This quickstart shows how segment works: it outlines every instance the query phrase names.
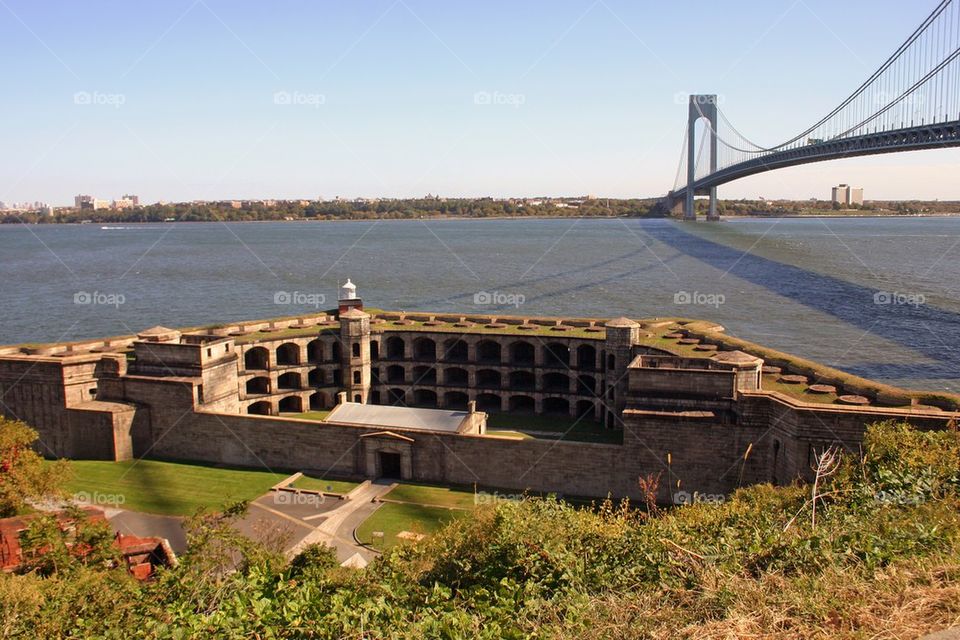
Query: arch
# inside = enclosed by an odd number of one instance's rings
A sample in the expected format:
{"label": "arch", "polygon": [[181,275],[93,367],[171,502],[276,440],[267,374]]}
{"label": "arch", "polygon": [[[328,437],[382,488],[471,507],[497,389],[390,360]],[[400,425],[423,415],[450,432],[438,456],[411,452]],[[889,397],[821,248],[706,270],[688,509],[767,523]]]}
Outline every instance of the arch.
{"label": "arch", "polygon": [[414,359],[419,360],[436,361],[436,345],[435,341],[429,338],[419,337],[413,341],[413,355]]}
{"label": "arch", "polygon": [[387,367],[387,381],[390,383],[404,383],[406,378],[405,368],[401,365],[391,365]]}
{"label": "arch", "polygon": [[516,390],[533,390],[536,386],[536,379],[534,374],[530,371],[519,370],[515,371],[511,371],[509,375],[509,388]]}
{"label": "arch", "polygon": [[412,384],[419,385],[435,385],[437,382],[437,375],[436,370],[434,367],[423,365],[419,365],[414,367],[412,372],[413,376]]}
{"label": "arch", "polygon": [[270,392],[270,379],[266,376],[257,376],[246,381],[246,395],[269,394]]}
{"label": "arch", "polygon": [[339,342],[334,342],[331,346],[331,360],[335,362],[341,362],[341,346]]}
{"label": "arch", "polygon": [[426,389],[414,389],[414,406],[425,408],[437,408],[437,395],[434,391]]}
{"label": "arch", "polygon": [[501,388],[501,375],[499,371],[491,369],[481,369],[477,371],[477,388]]}
{"label": "arch", "polygon": [[284,343],[276,348],[276,360],[278,365],[293,365],[300,364],[300,349],[298,345],[294,343]]}
{"label": "arch", "polygon": [[315,392],[309,396],[309,406],[311,410],[320,410],[327,409],[330,405],[328,395],[322,392]]}
{"label": "arch", "polygon": [[277,386],[278,390],[300,389],[302,386],[301,381],[302,383],[301,375],[296,372],[287,372],[279,376],[277,380]]}
{"label": "arch", "polygon": [[596,416],[596,410],[594,402],[589,400],[581,400],[576,403],[576,414],[579,419],[590,420],[595,420]]}
{"label": "arch", "polygon": [[570,356],[570,351],[568,346],[561,343],[553,342],[544,346],[542,351],[543,359],[543,366],[556,367],[565,367],[569,366]]}
{"label": "arch", "polygon": [[402,338],[396,336],[392,336],[386,339],[386,350],[388,359],[404,359],[406,356],[406,344]]}
{"label": "arch", "polygon": [[451,367],[443,371],[443,381],[445,385],[466,386],[469,384],[469,376],[467,370],[459,367]]}
{"label": "arch", "polygon": [[395,406],[407,406],[406,399],[406,393],[403,389],[395,388],[388,389],[388,404]]}
{"label": "arch", "polygon": [[515,364],[532,365],[535,363],[535,349],[533,345],[525,341],[517,341],[510,344],[509,349],[510,361]]}
{"label": "arch", "polygon": [[492,413],[497,413],[502,411],[502,400],[500,396],[496,394],[486,393],[481,393],[476,396],[477,410]]}
{"label": "arch", "polygon": [[615,369],[616,361],[616,356],[612,353],[607,355],[607,370],[611,370]]}
{"label": "arch", "polygon": [[577,347],[577,364],[579,369],[584,370],[592,370],[596,369],[597,352],[595,347],[591,345],[585,344]]}
{"label": "arch", "polygon": [[312,369],[308,374],[308,386],[313,387],[317,387],[324,386],[326,378],[325,371],[318,368],[316,369]]}
{"label": "arch", "polygon": [[281,413],[303,413],[303,399],[298,395],[283,397],[279,402],[278,407]]}
{"label": "arch", "polygon": [[444,407],[453,410],[466,410],[468,406],[469,397],[466,393],[455,391],[449,391],[444,394]]}
{"label": "arch", "polygon": [[380,349],[379,348],[380,344],[379,340],[370,340],[370,357],[374,360],[379,359],[379,353]]}
{"label": "arch", "polygon": [[570,386],[570,378],[565,374],[557,372],[549,372],[542,376],[543,390],[550,391],[569,392]]}
{"label": "arch", "polygon": [[568,416],[570,413],[570,402],[565,398],[549,397],[544,399],[543,404],[543,413],[550,415],[563,415]]}
{"label": "arch", "polygon": [[272,415],[272,410],[271,403],[267,401],[259,401],[249,405],[247,408],[247,413],[254,415]]}
{"label": "arch", "polygon": [[307,358],[310,363],[319,363],[324,361],[325,347],[322,341],[318,339],[310,341],[307,345]]}
{"label": "arch", "polygon": [[502,360],[502,349],[501,344],[493,340],[482,340],[477,343],[477,361],[481,363],[490,364],[499,364]]}
{"label": "arch", "polygon": [[245,370],[264,370],[268,369],[269,363],[269,353],[267,349],[263,347],[254,347],[245,351],[244,358],[244,364]]}
{"label": "arch", "polygon": [[591,395],[595,393],[596,389],[596,380],[593,376],[580,374],[577,379],[577,394]]}
{"label": "arch", "polygon": [[536,405],[534,398],[524,395],[516,395],[509,398],[509,411],[513,413],[535,413]]}
{"label": "arch", "polygon": [[444,359],[449,362],[466,362],[468,359],[468,347],[467,342],[461,339],[449,339],[444,344]]}

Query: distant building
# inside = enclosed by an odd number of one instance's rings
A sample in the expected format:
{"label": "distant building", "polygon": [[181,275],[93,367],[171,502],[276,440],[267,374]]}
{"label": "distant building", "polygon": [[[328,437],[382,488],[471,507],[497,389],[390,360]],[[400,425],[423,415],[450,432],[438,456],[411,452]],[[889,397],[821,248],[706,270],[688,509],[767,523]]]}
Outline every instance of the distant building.
{"label": "distant building", "polygon": [[116,210],[130,209],[135,207],[136,205],[132,199],[128,197],[124,197],[113,201],[112,208]]}
{"label": "distant building", "polygon": [[108,208],[110,204],[108,200],[98,199],[89,195],[77,195],[75,198],[75,207],[81,209],[90,209],[95,210]]}
{"label": "distant building", "polygon": [[832,202],[844,206],[859,205],[863,205],[863,189],[851,187],[846,184],[841,184],[832,188]]}
{"label": "distant building", "polygon": [[132,206],[137,207],[140,205],[139,200],[139,196],[130,194],[125,194],[122,199],[131,201]]}

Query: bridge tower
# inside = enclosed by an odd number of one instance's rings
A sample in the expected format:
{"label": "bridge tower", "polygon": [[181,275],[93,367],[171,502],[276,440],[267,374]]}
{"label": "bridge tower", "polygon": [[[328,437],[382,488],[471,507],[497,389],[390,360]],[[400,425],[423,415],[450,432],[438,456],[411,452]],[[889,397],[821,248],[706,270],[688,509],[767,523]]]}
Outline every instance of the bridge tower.
{"label": "bridge tower", "polygon": [[[694,189],[689,187],[695,183],[696,153],[695,124],[701,118],[705,118],[709,124],[707,133],[710,137],[710,173],[714,173],[717,169],[718,138],[716,133],[718,124],[717,111],[717,96],[709,94],[693,94],[689,96],[687,147],[687,188],[684,205],[684,220],[696,220],[696,214],[694,204]],[[720,220],[716,210],[716,201],[717,191],[716,187],[709,187],[709,206],[707,220],[712,221]]]}

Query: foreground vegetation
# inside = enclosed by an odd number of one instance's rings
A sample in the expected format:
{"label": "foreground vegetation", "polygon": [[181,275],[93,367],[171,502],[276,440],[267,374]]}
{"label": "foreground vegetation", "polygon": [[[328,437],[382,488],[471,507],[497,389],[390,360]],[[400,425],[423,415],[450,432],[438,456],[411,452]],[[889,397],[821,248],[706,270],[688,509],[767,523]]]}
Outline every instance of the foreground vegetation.
{"label": "foreground vegetation", "polygon": [[401,545],[362,572],[338,568],[327,549],[311,548],[287,564],[278,553],[238,536],[229,524],[243,508],[193,518],[189,524],[191,550],[176,569],[165,571],[152,583],[137,584],[119,570],[105,568],[103,558],[77,558],[49,570],[0,576],[0,633],[3,637],[196,638],[522,638],[910,638],[954,624],[960,615],[960,439],[957,430],[927,433],[889,422],[869,428],[860,456],[829,451],[823,457],[818,484],[779,488],[762,485],[739,490],[723,503],[694,504],[665,512],[606,503],[593,510],[575,508],[555,500],[506,501],[483,505],[416,545]]}

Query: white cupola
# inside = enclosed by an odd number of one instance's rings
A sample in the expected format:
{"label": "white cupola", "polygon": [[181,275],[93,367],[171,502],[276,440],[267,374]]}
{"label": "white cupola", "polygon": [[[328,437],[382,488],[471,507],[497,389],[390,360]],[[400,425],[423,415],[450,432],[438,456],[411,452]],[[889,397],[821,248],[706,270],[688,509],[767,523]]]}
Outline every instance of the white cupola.
{"label": "white cupola", "polygon": [[345,284],[342,285],[340,289],[340,300],[353,300],[357,298],[356,289],[356,285],[352,283],[350,279],[348,278]]}

